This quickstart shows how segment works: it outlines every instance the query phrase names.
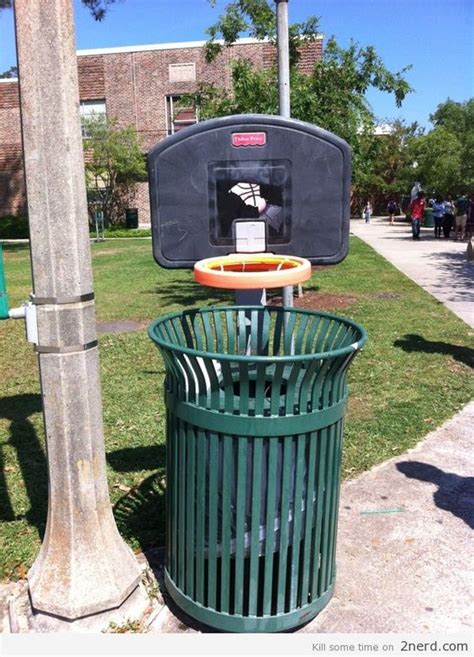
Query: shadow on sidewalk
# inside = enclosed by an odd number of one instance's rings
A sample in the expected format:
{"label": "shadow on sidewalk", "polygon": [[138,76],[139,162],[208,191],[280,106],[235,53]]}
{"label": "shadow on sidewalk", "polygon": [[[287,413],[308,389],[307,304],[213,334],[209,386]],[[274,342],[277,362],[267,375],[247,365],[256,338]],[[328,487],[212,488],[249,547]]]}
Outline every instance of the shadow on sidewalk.
{"label": "shadow on sidewalk", "polygon": [[[413,237],[411,231],[408,233],[400,233],[396,235],[391,234],[393,235],[388,234],[383,236],[384,241],[385,240],[393,240],[398,242],[405,241],[410,242],[414,242]],[[416,240],[417,244],[419,243],[419,240]]]}
{"label": "shadow on sidewalk", "polygon": [[474,295],[472,290],[474,282],[474,263],[468,262],[466,258],[466,244],[464,244],[465,248],[461,251],[450,252],[446,251],[435,252],[424,254],[424,258],[434,260],[442,279],[448,277],[453,285],[453,295],[460,298],[457,300],[473,301]]}
{"label": "shadow on sidewalk", "polygon": [[436,353],[446,354],[451,356],[456,360],[474,369],[474,350],[468,347],[459,345],[452,344],[440,341],[434,341],[426,340],[424,337],[417,334],[406,334],[399,339],[395,340],[393,345],[400,348],[409,353],[413,352]]}
{"label": "shadow on sidewalk", "polygon": [[438,489],[433,495],[433,501],[438,508],[448,511],[465,522],[470,528],[474,528],[474,477],[464,477],[451,473],[447,473],[433,465],[416,461],[404,461],[396,464],[397,469],[408,478],[415,479],[437,485]]}

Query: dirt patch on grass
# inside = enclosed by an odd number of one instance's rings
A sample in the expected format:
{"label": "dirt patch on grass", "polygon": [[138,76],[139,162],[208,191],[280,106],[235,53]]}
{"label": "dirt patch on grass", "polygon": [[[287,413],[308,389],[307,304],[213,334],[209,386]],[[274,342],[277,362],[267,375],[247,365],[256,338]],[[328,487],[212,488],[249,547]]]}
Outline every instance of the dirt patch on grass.
{"label": "dirt patch on grass", "polygon": [[137,331],[144,329],[146,325],[146,323],[129,320],[113,320],[111,321],[97,322],[97,329],[98,333],[125,333]]}
{"label": "dirt patch on grass", "polygon": [[119,253],[119,250],[115,249],[107,249],[109,250],[99,251],[93,252],[93,257],[108,256],[115,255]]}
{"label": "dirt patch on grass", "polygon": [[[352,295],[342,294],[335,294],[323,293],[315,291],[304,291],[303,297],[294,296],[294,306],[298,308],[310,310],[337,311],[346,309],[358,301],[358,297]],[[269,305],[282,305],[282,296],[277,296],[269,299],[268,302]]]}
{"label": "dirt patch on grass", "polygon": [[347,417],[351,420],[368,420],[372,418],[374,414],[371,402],[367,398],[357,397],[349,395],[348,401],[347,412]]}

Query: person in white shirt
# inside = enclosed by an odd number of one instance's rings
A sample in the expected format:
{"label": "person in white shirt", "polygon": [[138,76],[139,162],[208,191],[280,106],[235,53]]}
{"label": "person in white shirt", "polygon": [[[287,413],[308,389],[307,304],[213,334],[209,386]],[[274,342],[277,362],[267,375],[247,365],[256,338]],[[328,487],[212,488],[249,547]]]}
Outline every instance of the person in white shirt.
{"label": "person in white shirt", "polygon": [[451,230],[454,224],[454,214],[455,208],[452,197],[449,193],[444,203],[443,231],[444,237],[445,239],[449,239]]}
{"label": "person in white shirt", "polygon": [[445,205],[441,196],[437,195],[435,200],[432,205],[434,224],[434,231],[435,239],[441,238],[441,233],[443,226],[444,217],[445,211]]}
{"label": "person in white shirt", "polygon": [[366,223],[370,223],[370,219],[372,214],[372,206],[370,202],[371,201],[367,201],[366,206],[365,206],[363,211],[363,215],[365,222]]}

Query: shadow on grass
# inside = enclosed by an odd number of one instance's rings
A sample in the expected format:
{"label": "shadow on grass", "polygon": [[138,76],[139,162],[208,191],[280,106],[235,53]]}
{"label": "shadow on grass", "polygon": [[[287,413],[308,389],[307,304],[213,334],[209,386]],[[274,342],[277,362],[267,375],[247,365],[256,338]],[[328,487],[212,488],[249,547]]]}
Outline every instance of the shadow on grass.
{"label": "shadow on grass", "polygon": [[119,531],[124,538],[138,542],[142,551],[163,546],[165,542],[165,496],[166,484],[164,478],[164,471],[161,467],[157,472],[143,480],[138,486],[134,487],[117,501],[113,508],[115,518]]}
{"label": "shadow on grass", "polygon": [[176,626],[173,631],[187,631],[191,628],[203,632],[216,632],[213,629],[194,620],[178,607],[167,592],[164,581],[166,526],[166,484],[164,470],[165,446],[123,449],[107,455],[107,459],[114,469],[121,471],[138,470],[144,467],[149,468],[151,464],[160,464],[158,471],[145,479],[116,502],[113,509],[115,520],[120,533],[124,538],[138,543],[142,552],[144,552],[161,590],[165,604],[176,618]]}
{"label": "shadow on grass", "polygon": [[409,353],[415,352],[432,353],[438,353],[452,356],[456,360],[474,369],[474,350],[468,347],[439,341],[434,341],[426,340],[424,337],[417,334],[406,334],[401,338],[394,341],[394,346],[400,348]]}
{"label": "shadow on grass", "polygon": [[415,479],[437,485],[438,489],[433,495],[433,500],[436,506],[443,510],[448,511],[465,522],[470,528],[474,528],[474,507],[472,501],[474,498],[474,477],[465,477],[457,475],[453,473],[447,473],[433,465],[416,461],[404,461],[396,464],[397,469],[408,478]]}
{"label": "shadow on grass", "polygon": [[162,469],[164,466],[166,455],[166,449],[164,445],[152,445],[150,446],[126,448],[107,453],[106,457],[108,462],[115,471],[120,472],[128,472],[148,470],[157,468]]}
{"label": "shadow on grass", "polygon": [[[30,504],[30,508],[24,516],[30,524],[36,526],[41,537],[43,536],[47,517],[48,487],[48,479],[46,455],[30,420],[30,416],[42,410],[40,394],[23,394],[0,399],[0,417],[11,421],[9,444],[15,449],[23,480]],[[4,466],[0,461],[0,521],[11,521],[20,519],[14,513],[7,490],[4,472]]]}
{"label": "shadow on grass", "polygon": [[219,303],[234,303],[234,297],[232,291],[223,290],[201,286],[191,280],[187,281],[174,281],[168,284],[165,283],[154,289],[142,292],[142,294],[151,294],[156,295],[160,298],[161,306],[164,308],[171,305],[178,305],[186,307],[190,307],[198,305],[213,305]]}
{"label": "shadow on grass", "polygon": [[150,446],[126,448],[107,453],[107,461],[116,472],[129,472],[156,469],[155,473],[149,476],[119,499],[114,506],[114,514],[120,533],[126,538],[138,542],[142,551],[164,545],[165,535],[165,469],[166,449],[164,445],[154,445]]}

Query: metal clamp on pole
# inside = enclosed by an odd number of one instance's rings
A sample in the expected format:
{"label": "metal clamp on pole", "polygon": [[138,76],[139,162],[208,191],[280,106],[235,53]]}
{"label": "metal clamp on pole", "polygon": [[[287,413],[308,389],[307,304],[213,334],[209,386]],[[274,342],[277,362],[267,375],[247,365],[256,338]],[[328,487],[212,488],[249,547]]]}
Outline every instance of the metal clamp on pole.
{"label": "metal clamp on pole", "polygon": [[81,295],[69,296],[47,297],[38,297],[33,294],[30,295],[31,301],[35,306],[42,305],[63,305],[79,303],[90,301],[94,300],[95,296],[93,291]]}
{"label": "metal clamp on pole", "polygon": [[63,297],[37,297],[33,294],[30,295],[30,301],[24,303],[19,307],[10,309],[8,315],[9,319],[25,319],[27,341],[33,344],[37,353],[60,354],[87,351],[98,345],[97,339],[86,344],[62,346],[51,346],[39,345],[37,319],[37,306],[46,305],[65,305],[90,301],[94,300],[94,293],[90,292],[82,295]]}
{"label": "metal clamp on pole", "polygon": [[94,348],[98,346],[98,340],[94,340],[86,344],[77,345],[61,346],[40,346],[36,344],[35,349],[36,353],[47,354],[67,354],[71,353],[84,352]]}

